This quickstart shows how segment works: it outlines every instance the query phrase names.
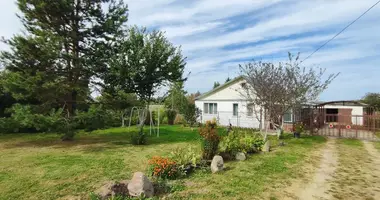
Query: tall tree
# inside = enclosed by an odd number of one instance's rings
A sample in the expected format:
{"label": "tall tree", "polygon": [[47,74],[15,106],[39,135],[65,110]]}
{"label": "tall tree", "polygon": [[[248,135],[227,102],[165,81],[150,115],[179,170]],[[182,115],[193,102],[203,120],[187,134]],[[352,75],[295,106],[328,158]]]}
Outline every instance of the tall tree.
{"label": "tall tree", "polygon": [[122,91],[118,91],[114,94],[110,94],[105,91],[103,91],[101,95],[102,96],[97,97],[100,104],[104,105],[104,108],[111,109],[118,113],[121,119],[121,126],[124,127],[125,125],[125,118],[128,113],[128,109],[129,110],[134,106],[139,106],[142,104],[138,100],[136,95],[132,93],[126,93]]}
{"label": "tall tree", "polygon": [[168,82],[180,82],[186,80],[182,77],[185,65],[185,58],[182,56],[180,48],[175,47],[168,41],[163,32],[157,31],[148,32],[145,28],[131,27],[128,36],[122,42],[119,53],[110,58],[111,60],[109,69],[104,75],[104,87],[113,91],[115,88],[119,88],[127,93],[136,93],[141,100],[148,103],[157,90]]}
{"label": "tall tree", "polygon": [[231,80],[230,77],[227,77],[226,81],[225,79],[225,83],[229,82]]}
{"label": "tall tree", "polygon": [[89,85],[99,72],[106,69],[106,59],[111,54],[124,32],[124,25],[127,20],[127,7],[122,0],[64,0],[60,1],[40,0],[17,0],[18,9],[23,13],[19,17],[24,27],[26,34],[18,35],[4,42],[10,46],[11,52],[1,52],[1,62],[10,73],[4,87],[16,98],[21,99],[33,98],[46,107],[65,106],[70,114],[74,113],[77,101],[86,99],[90,92]]}
{"label": "tall tree", "polygon": [[4,71],[0,71],[0,118],[4,117],[8,117],[10,116],[9,113],[6,112],[7,109],[12,107],[12,105],[16,103],[16,101],[9,92],[6,92],[3,86],[3,81],[1,81],[5,79],[6,74]]}
{"label": "tall tree", "polygon": [[371,107],[376,111],[380,111],[380,93],[369,93],[364,96],[366,97],[363,97],[362,102],[366,103],[367,104]]}
{"label": "tall tree", "polygon": [[277,66],[272,63],[266,62],[250,62],[244,65],[245,66],[240,65],[241,72],[247,83],[242,84],[243,91],[242,93],[254,107],[253,109],[256,113],[258,120],[262,121],[261,114],[265,112],[266,120],[275,127],[282,128],[282,124],[278,124],[283,121],[282,119],[283,115],[290,109],[295,109],[304,104],[311,101],[316,100],[320,93],[325,90],[330,83],[338,74],[329,74],[326,79],[323,79],[325,69],[314,70],[313,68],[300,67],[299,54],[295,57],[289,53],[289,61],[285,63],[279,63]]}
{"label": "tall tree", "polygon": [[218,88],[216,87],[220,86],[220,83],[216,81],[215,83],[214,81],[213,89]]}
{"label": "tall tree", "polygon": [[183,113],[185,106],[186,106],[188,101],[186,97],[186,93],[188,93],[184,90],[184,86],[183,82],[175,82],[177,83],[172,83],[169,90],[169,94],[166,98],[164,103],[167,108],[177,111],[177,113]]}
{"label": "tall tree", "polygon": [[187,96],[188,101],[192,104],[195,104],[195,99],[200,96],[201,96],[201,94],[198,90],[196,93],[191,93],[191,94]]}
{"label": "tall tree", "polygon": [[[163,32],[157,31],[149,32],[144,28],[131,27],[128,36],[122,42],[118,53],[111,57],[109,68],[104,74],[104,88],[112,93],[118,90],[121,90],[127,93],[135,93],[141,101],[148,105],[152,97],[159,88],[169,82],[184,82],[183,73],[185,65],[185,59],[182,55],[181,50],[168,41]],[[146,112],[139,112],[144,114],[140,117],[140,134],[143,134],[142,130]]]}

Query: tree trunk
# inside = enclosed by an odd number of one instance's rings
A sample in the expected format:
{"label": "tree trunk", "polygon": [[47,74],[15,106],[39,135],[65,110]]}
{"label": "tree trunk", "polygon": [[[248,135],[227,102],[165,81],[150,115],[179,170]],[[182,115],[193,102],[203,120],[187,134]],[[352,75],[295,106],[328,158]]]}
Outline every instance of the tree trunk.
{"label": "tree trunk", "polygon": [[[270,123],[266,123],[265,128],[264,141],[268,140],[267,139],[268,131],[268,126],[270,126],[271,120],[270,121],[271,117],[271,109],[268,110],[268,115],[269,117],[267,121]],[[266,116],[265,118],[267,118]]]}
{"label": "tree trunk", "polygon": [[73,90],[71,94],[71,100],[72,98],[71,107],[72,112],[70,113],[72,117],[73,116],[75,115],[75,112],[77,107],[76,102],[77,104],[77,91],[75,90]]}
{"label": "tree trunk", "polygon": [[124,114],[123,112],[121,116],[122,123],[122,127],[125,127],[125,123]]}

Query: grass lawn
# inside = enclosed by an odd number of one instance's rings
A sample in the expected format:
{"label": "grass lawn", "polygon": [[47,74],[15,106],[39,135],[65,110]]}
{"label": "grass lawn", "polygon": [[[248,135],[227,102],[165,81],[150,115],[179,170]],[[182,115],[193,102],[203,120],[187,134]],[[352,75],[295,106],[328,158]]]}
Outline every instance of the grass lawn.
{"label": "grass lawn", "polygon": [[375,147],[376,148],[380,150],[380,142],[378,141],[373,143]]}
{"label": "grass lawn", "polygon": [[[148,145],[142,146],[132,146],[129,142],[129,134],[138,129],[116,128],[95,131],[90,133],[80,132],[74,142],[61,142],[57,134],[14,134],[0,135],[0,199],[57,199],[88,198],[90,194],[105,182],[111,180],[117,180],[130,179],[133,173],[137,171],[145,171],[148,159],[155,155],[168,155],[174,148],[189,145],[197,145],[198,131],[176,126],[162,126],[160,130],[160,137],[152,136],[148,137]],[[183,184],[185,188],[170,195],[171,199],[210,199],[222,197],[224,199],[251,199],[268,193],[269,189],[286,184],[294,177],[302,176],[301,166],[311,152],[322,146],[325,141],[323,137],[314,136],[295,139],[288,136],[285,140],[286,146],[275,148],[273,152],[252,155],[244,162],[231,161],[226,163],[227,170],[220,174],[210,174],[210,172],[197,172],[189,177],[175,182]]]}

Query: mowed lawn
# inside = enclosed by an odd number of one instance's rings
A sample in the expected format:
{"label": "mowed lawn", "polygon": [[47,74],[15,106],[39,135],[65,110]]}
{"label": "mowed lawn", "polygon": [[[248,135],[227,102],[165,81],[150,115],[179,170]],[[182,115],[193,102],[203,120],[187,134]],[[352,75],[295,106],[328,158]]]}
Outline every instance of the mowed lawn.
{"label": "mowed lawn", "polygon": [[[146,171],[148,159],[155,155],[168,156],[175,148],[190,145],[198,146],[198,130],[177,126],[161,126],[159,138],[154,135],[148,137],[148,145],[142,146],[132,146],[129,141],[130,133],[138,130],[134,128],[116,128],[95,131],[90,133],[82,132],[76,136],[75,141],[69,142],[61,142],[57,134],[12,134],[0,135],[0,199],[88,199],[90,193],[94,191],[107,181],[112,180],[118,181],[131,178],[132,174],[137,171]],[[281,187],[290,183],[292,179],[302,177],[304,172],[302,167],[305,162],[313,162],[310,155],[324,145],[325,139],[317,136],[294,139],[289,136],[285,139],[285,146],[277,147],[277,141],[273,139],[274,148],[272,152],[252,155],[244,162],[231,161],[226,163],[226,171],[220,174],[212,174],[207,171],[201,171],[174,182],[181,185],[181,189],[170,195],[169,199],[212,199],[216,198],[231,199],[245,199],[259,198],[263,195],[269,197],[274,187]],[[220,134],[225,134],[223,129],[219,129]]]}

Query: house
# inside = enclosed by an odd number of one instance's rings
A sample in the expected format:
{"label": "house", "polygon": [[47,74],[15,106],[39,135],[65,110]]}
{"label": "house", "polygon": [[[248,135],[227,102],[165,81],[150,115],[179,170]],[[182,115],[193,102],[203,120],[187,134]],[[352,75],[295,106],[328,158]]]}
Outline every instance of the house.
{"label": "house", "polygon": [[[208,120],[216,119],[220,125],[225,126],[230,126],[228,125],[251,128],[263,128],[266,126],[260,122],[264,122],[265,117],[263,112],[260,112],[260,108],[256,108],[244,97],[242,89],[245,83],[244,77],[240,76],[208,92],[207,92],[196,98],[195,104],[202,112],[199,120],[203,123]],[[366,112],[366,105],[361,103],[358,101],[333,101],[329,102],[315,102],[307,104],[301,109],[297,111],[288,111],[283,117],[283,121],[284,129],[291,131],[295,122],[302,122],[310,126],[316,123],[320,126],[332,124],[364,126],[366,122],[365,115],[369,113]]]}
{"label": "house", "polygon": [[246,84],[244,78],[240,76],[224,84],[217,87],[210,91],[203,94],[195,99],[195,104],[202,112],[200,119],[202,123],[208,120],[216,119],[220,125],[227,126],[231,125],[236,126],[254,128],[258,128],[262,127],[260,124],[260,117],[264,117],[262,114],[261,116],[255,115],[259,113],[254,111],[253,106],[245,99],[241,93],[242,85]]}

